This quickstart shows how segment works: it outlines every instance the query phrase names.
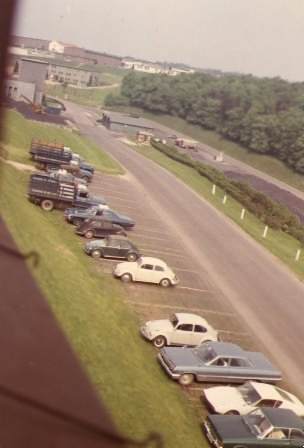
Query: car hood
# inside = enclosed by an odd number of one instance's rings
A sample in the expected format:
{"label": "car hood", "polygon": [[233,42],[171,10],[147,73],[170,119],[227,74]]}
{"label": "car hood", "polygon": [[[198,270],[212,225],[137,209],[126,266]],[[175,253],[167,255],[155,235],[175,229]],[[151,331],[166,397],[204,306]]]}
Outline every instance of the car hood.
{"label": "car hood", "polygon": [[227,416],[217,415],[209,415],[208,418],[216,432],[219,436],[222,441],[233,440],[239,441],[249,439],[256,439],[256,436],[252,433],[250,429],[245,422],[242,416],[226,415]]}
{"label": "car hood", "polygon": [[126,272],[130,270],[132,271],[137,268],[137,263],[135,262],[123,262],[118,264],[117,263],[115,270],[116,268],[116,271]]}
{"label": "car hood", "polygon": [[207,400],[212,406],[216,412],[223,413],[227,412],[229,410],[240,410],[248,406],[242,397],[241,393],[239,391],[236,387],[222,386],[216,386],[204,390],[204,395]]}
{"label": "car hood", "polygon": [[163,319],[165,320],[159,320],[149,321],[145,323],[145,327],[146,327],[148,331],[153,332],[157,332],[162,331],[166,332],[167,331],[172,331],[173,327],[173,326],[169,320],[167,319]]}
{"label": "car hood", "polygon": [[186,368],[195,368],[203,364],[195,354],[194,349],[185,347],[166,347],[161,350],[161,353],[164,359],[169,361],[170,365],[174,365],[176,369],[181,368],[181,369]]}

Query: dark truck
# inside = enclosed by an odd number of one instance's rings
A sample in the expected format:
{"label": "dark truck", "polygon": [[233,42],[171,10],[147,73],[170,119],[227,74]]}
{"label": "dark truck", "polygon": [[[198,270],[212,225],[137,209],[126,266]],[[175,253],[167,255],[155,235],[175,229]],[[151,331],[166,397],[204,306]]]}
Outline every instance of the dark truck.
{"label": "dark truck", "polygon": [[91,177],[88,173],[88,181],[92,176],[94,172],[94,167],[84,162],[84,160],[77,154],[72,152],[72,150],[60,143],[51,143],[33,139],[31,143],[30,154],[33,161],[37,162],[37,166],[41,169],[45,170],[52,167],[59,167],[62,165],[79,167],[80,170],[91,174]]}
{"label": "dark truck", "polygon": [[105,205],[106,203],[103,197],[80,197],[76,186],[74,182],[63,180],[51,177],[45,174],[32,174],[30,178],[28,193],[29,200],[34,203],[41,206],[44,210],[49,211],[53,210],[55,208],[64,209],[69,207],[86,208],[100,204]]}

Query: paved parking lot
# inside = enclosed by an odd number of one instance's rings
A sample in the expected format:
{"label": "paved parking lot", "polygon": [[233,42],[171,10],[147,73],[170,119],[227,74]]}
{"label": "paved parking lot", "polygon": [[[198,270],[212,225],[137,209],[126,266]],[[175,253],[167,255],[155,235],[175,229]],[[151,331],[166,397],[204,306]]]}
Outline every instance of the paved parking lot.
{"label": "paved parking lot", "polygon": [[[164,259],[180,278],[180,283],[177,287],[167,289],[154,285],[134,283],[124,285],[128,304],[132,307],[142,322],[153,319],[166,318],[174,312],[189,312],[197,314],[207,319],[210,324],[219,331],[222,339],[240,344],[246,349],[255,349],[252,336],[242,324],[239,318],[232,310],[228,303],[219,298],[219,294],[209,280],[207,272],[197,272],[192,266],[190,253],[186,253],[181,242],[176,240],[172,233],[169,226],[161,216],[155,214],[154,210],[149,205],[149,199],[132,180],[129,176],[113,176],[96,174],[90,188],[93,194],[104,196],[111,208],[128,215],[136,221],[136,227],[128,233],[128,237],[136,244],[144,255]],[[183,389],[201,416],[206,413],[199,398],[204,385],[196,384]],[[111,275],[113,267],[117,262],[116,260],[102,259],[96,261],[96,268]]]}

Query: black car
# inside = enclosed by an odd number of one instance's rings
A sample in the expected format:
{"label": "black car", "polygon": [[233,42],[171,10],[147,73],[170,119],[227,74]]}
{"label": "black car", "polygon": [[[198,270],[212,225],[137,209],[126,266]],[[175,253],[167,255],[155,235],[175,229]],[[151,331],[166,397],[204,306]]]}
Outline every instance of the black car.
{"label": "black car", "polygon": [[88,239],[95,237],[104,238],[110,235],[120,235],[127,236],[124,230],[121,226],[114,224],[107,220],[99,219],[91,219],[86,221],[76,228],[76,233],[80,235],[84,236]]}
{"label": "black car", "polygon": [[70,209],[65,210],[65,216],[67,220],[75,225],[79,225],[87,219],[93,219],[94,217],[102,219],[105,219],[126,229],[130,229],[134,227],[135,223],[132,219],[125,215],[123,215],[108,208],[95,206],[86,209],[86,210],[76,208]]}
{"label": "black car", "polygon": [[126,239],[119,236],[112,236],[99,240],[94,240],[86,243],[84,247],[84,251],[89,255],[90,255],[94,258],[106,257],[115,258],[125,259],[129,261],[136,261],[141,255],[137,247],[133,243]]}
{"label": "black car", "polygon": [[260,448],[281,448],[285,447],[292,448],[299,448],[304,446],[304,421],[292,411],[287,409],[271,408],[263,407],[253,411],[247,415],[243,416],[233,415],[209,415],[207,419],[204,423],[204,428],[208,441],[216,448]]}

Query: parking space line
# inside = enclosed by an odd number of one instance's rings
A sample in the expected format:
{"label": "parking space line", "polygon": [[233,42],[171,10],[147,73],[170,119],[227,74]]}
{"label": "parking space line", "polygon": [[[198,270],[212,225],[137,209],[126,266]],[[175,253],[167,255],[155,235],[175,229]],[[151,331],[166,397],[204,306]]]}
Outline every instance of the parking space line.
{"label": "parking space line", "polygon": [[156,307],[164,309],[175,310],[182,310],[185,312],[195,312],[206,313],[225,316],[235,316],[235,314],[229,312],[225,312],[213,310],[208,310],[208,309],[192,307],[188,308],[186,305],[182,307],[183,306],[177,306],[169,305],[147,302],[139,302],[130,300],[126,300],[126,302],[132,305],[136,305],[150,308],[155,306]]}
{"label": "parking space line", "polygon": [[244,336],[249,336],[251,335],[247,332],[237,331],[227,330],[217,329],[218,332],[228,334]]}
{"label": "parking space line", "polygon": [[185,272],[192,273],[196,275],[200,275],[200,273],[192,270],[182,268],[171,266],[173,270]]}
{"label": "parking space line", "polygon": [[186,286],[178,286],[175,288],[179,289],[183,289],[185,290],[196,291],[205,293],[212,292],[209,290],[203,289],[190,287]]}
{"label": "parking space line", "polygon": [[[148,253],[152,252],[150,253],[162,254],[166,256],[166,255],[174,257],[178,257],[178,258],[182,257],[182,254],[172,253],[167,251],[159,250],[154,250],[147,248],[149,249],[145,249],[141,252]],[[146,254],[145,256],[147,256]]]}
{"label": "parking space line", "polygon": [[153,230],[143,227],[139,226],[136,228],[140,231],[149,232],[153,233],[160,234],[163,236],[167,236],[169,237],[170,235],[165,233],[161,230]]}
{"label": "parking space line", "polygon": [[149,239],[161,241],[167,241],[166,239],[155,237],[139,234],[136,233],[136,231],[133,231],[134,238],[135,237],[141,237],[145,239]]}

